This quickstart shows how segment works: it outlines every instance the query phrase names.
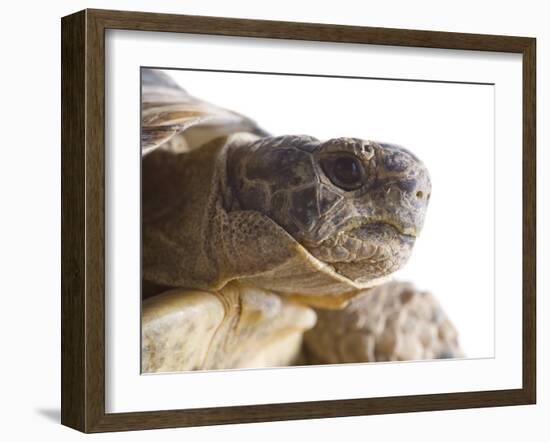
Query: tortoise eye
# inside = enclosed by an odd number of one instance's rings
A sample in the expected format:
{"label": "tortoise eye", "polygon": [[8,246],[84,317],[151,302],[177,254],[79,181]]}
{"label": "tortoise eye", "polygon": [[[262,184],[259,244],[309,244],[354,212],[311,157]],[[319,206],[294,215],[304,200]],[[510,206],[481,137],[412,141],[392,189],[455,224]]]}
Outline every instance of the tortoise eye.
{"label": "tortoise eye", "polygon": [[359,159],[354,156],[345,154],[343,155],[336,155],[322,160],[321,165],[325,173],[333,184],[345,190],[349,191],[359,189],[363,184],[366,173]]}

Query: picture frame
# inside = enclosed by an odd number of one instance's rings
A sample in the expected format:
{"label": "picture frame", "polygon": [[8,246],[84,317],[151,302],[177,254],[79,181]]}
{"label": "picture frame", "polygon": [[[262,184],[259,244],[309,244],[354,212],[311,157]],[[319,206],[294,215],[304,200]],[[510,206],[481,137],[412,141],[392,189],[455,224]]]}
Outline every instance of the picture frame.
{"label": "picture frame", "polygon": [[[88,9],[62,18],[62,293],[62,405],[61,416],[62,424],[87,433],[221,424],[335,417],[467,408],[533,404],[536,400],[536,44],[535,38],[318,24]],[[522,264],[522,313],[522,388],[396,396],[352,398],[347,399],[112,413],[106,411],[106,306],[105,302],[106,194],[105,150],[106,128],[105,38],[107,30],[118,30],[292,40],[296,42],[323,42],[417,48],[428,48],[521,54],[522,60]]]}

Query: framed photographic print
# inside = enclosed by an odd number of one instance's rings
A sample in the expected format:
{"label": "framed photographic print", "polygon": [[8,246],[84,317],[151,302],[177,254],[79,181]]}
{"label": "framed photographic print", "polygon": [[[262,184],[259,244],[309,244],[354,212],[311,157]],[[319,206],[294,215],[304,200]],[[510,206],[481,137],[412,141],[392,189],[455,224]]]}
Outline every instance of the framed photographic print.
{"label": "framed photographic print", "polygon": [[95,432],[528,404],[536,402],[535,307],[535,38],[95,10],[87,10],[62,18],[62,423],[85,432]]}

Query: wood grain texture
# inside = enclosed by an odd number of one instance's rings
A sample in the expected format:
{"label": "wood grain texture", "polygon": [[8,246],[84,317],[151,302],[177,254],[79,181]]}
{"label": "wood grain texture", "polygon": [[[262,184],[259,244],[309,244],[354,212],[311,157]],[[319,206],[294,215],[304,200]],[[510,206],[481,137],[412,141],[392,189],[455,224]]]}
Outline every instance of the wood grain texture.
{"label": "wood grain texture", "polygon": [[[536,398],[535,309],[536,180],[535,131],[535,42],[533,38],[299,23],[95,10],[85,10],[62,19],[62,423],[85,432],[113,431],[300,419],[526,404],[534,403]],[[104,33],[106,29],[119,29],[303,40],[521,53],[523,57],[523,356],[523,385],[522,389],[344,400],[112,414],[105,414],[105,275],[104,271],[105,235],[105,176]]]}
{"label": "wood grain texture", "polygon": [[86,150],[85,154],[86,164],[86,316],[86,393],[86,431],[91,431],[103,417],[105,413],[105,311],[104,305],[105,295],[105,229],[105,142],[105,98],[104,74],[105,70],[104,29],[101,21],[92,19],[90,12],[86,11],[86,44],[85,48],[87,69],[86,70]]}
{"label": "wood grain texture", "polygon": [[82,430],[85,425],[85,383],[84,379],[85,367],[85,269],[85,208],[84,187],[85,165],[84,157],[85,141],[85,67],[83,47],[85,39],[84,27],[85,21],[85,12],[80,12],[63,19],[62,36],[62,123],[61,133],[62,145],[61,170],[61,206],[62,258],[61,273],[62,285],[61,308],[62,330],[61,336],[62,360],[61,368],[62,382],[62,396],[61,419],[63,424]]}
{"label": "wood grain texture", "polygon": [[523,311],[523,388],[531,403],[536,403],[536,39],[531,39],[524,49],[523,54]]}
{"label": "wood grain texture", "polygon": [[373,44],[381,45],[454,49],[484,51],[521,52],[530,39],[523,37],[431,31],[370,27],[348,26],[341,25],[258,20],[166,14],[101,10],[87,10],[96,19],[101,21],[106,29],[121,29],[166,32],[180,32],[204,34],[314,41]]}

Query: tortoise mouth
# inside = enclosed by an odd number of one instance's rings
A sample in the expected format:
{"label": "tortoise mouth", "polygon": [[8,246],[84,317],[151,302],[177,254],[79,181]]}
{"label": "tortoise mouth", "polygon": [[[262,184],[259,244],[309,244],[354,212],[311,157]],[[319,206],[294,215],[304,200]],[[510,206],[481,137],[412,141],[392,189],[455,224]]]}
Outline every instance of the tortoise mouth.
{"label": "tortoise mouth", "polygon": [[371,217],[367,219],[361,218],[352,220],[341,228],[341,232],[358,238],[367,240],[369,235],[376,234],[379,232],[384,232],[396,234],[404,237],[417,238],[417,229],[413,226],[408,226],[393,219],[381,218],[380,219]]}
{"label": "tortoise mouth", "polygon": [[382,276],[388,273],[382,270],[383,261],[402,262],[402,257],[408,257],[416,239],[414,235],[404,233],[396,224],[380,221],[370,221],[359,224],[357,222],[348,224],[347,228],[341,229],[338,234],[333,237],[328,238],[320,244],[309,248],[310,252],[317,258],[326,263],[334,266],[338,273],[345,274],[345,272],[339,271],[337,268],[348,265],[353,265],[358,268],[363,268],[366,274],[370,274],[372,270]]}
{"label": "tortoise mouth", "polygon": [[[414,235],[404,233],[393,224],[382,222],[369,222],[344,233],[343,247],[348,252],[346,257],[343,253],[341,257],[333,256],[332,262],[328,262],[336,272],[356,282],[362,283],[391,274],[399,269],[405,264],[409,257],[416,239]],[[357,242],[361,243],[361,248],[355,249]]]}
{"label": "tortoise mouth", "polygon": [[372,239],[373,237],[381,234],[386,235],[393,235],[404,238],[402,240],[412,239],[412,240],[416,239],[416,233],[414,228],[405,227],[391,220],[380,221],[368,221],[362,224],[358,227],[352,227],[349,229],[342,229],[346,234],[359,239],[367,241]]}

